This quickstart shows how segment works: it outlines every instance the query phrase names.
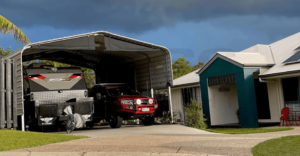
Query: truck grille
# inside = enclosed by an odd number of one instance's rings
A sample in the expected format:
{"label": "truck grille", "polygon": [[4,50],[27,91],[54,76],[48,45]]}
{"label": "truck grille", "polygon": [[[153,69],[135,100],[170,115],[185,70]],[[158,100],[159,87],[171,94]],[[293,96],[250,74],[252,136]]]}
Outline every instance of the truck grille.
{"label": "truck grille", "polygon": [[149,100],[141,100],[141,104],[149,104],[148,101]]}

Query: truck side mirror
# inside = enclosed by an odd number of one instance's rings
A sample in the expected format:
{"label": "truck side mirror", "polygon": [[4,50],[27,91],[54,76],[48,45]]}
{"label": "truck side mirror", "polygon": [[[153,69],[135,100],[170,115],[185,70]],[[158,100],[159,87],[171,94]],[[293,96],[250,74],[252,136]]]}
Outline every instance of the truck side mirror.
{"label": "truck side mirror", "polygon": [[96,93],[96,100],[101,100],[101,93]]}

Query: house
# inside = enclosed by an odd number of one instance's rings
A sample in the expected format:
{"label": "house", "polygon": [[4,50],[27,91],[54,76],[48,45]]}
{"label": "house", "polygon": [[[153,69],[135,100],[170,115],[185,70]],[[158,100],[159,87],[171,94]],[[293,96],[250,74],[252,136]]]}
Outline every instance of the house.
{"label": "house", "polygon": [[[243,128],[255,128],[262,124],[280,124],[281,111],[283,107],[289,107],[291,111],[300,111],[299,85],[300,71],[300,33],[298,33],[268,45],[258,44],[239,52],[218,52],[199,70],[198,74],[200,77],[201,92],[203,108],[203,112],[207,120],[208,127],[223,125],[228,125],[239,124]],[[300,113],[294,113],[295,117],[299,117]]]}
{"label": "house", "polygon": [[[198,69],[196,70],[191,72],[185,75],[173,80],[173,85],[171,88],[171,97],[173,114],[174,118],[173,120],[184,122],[185,120],[185,107],[189,102],[190,104],[190,99],[194,99],[201,103],[201,93],[199,81],[199,77],[197,73]],[[159,92],[163,93],[167,92],[167,90],[160,90]]]}

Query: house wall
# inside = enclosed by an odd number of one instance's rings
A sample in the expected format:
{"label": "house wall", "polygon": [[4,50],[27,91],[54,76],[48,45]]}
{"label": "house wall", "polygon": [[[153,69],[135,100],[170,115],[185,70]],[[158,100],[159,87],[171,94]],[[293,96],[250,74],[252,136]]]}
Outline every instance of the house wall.
{"label": "house wall", "polygon": [[197,92],[197,96],[196,94],[197,98],[197,102],[199,103],[203,103],[202,102],[201,90],[200,86],[196,88]]}
{"label": "house wall", "polygon": [[[209,103],[210,103],[209,107],[210,111],[211,117],[211,124],[212,126],[216,125],[220,125],[238,123],[238,117],[236,113],[237,113],[238,107],[239,109],[238,102],[237,89],[236,84],[226,84],[224,85],[217,85],[208,87]],[[220,92],[219,89],[221,86],[225,86],[231,89],[229,92]]]}
{"label": "house wall", "polygon": [[259,119],[258,121],[262,123],[279,122],[281,121],[279,120],[281,115],[280,116],[281,106],[281,99],[279,89],[279,84],[277,80],[275,81],[268,81],[267,83],[268,95],[270,111],[271,119]]}
{"label": "house wall", "polygon": [[[278,85],[279,90],[278,88],[279,95],[278,98],[279,96],[280,108],[280,112],[281,110],[284,106],[284,97],[282,83],[282,79],[280,78],[281,79],[277,79]],[[281,112],[280,113],[281,115]]]}
{"label": "house wall", "polygon": [[182,102],[182,95],[180,87],[179,89],[177,88],[178,89],[173,89],[171,90],[172,106],[174,116],[175,114],[177,115],[173,118],[176,119],[181,119],[183,122],[184,118],[184,112]]}
{"label": "house wall", "polygon": [[242,128],[253,128],[258,127],[258,119],[256,101],[254,83],[253,72],[257,72],[259,69],[249,68],[245,69],[237,66],[231,63],[220,58],[217,58],[214,62],[201,73],[200,78],[200,82],[202,98],[203,106],[203,113],[205,114],[205,118],[207,118],[207,124],[210,129],[211,125],[211,117],[217,114],[210,114],[210,107],[209,109],[210,102],[209,102],[207,78],[211,77],[231,74],[235,74],[238,98],[239,107],[240,121]]}
{"label": "house wall", "polygon": [[185,112],[183,102],[182,89],[187,88],[195,88],[194,92],[192,93],[195,100],[196,98],[197,102],[202,103],[201,92],[199,84],[198,86],[193,85],[191,86],[184,86],[176,88],[172,88],[171,90],[172,104],[174,114],[178,114],[174,117],[182,120],[180,121],[185,121],[185,116],[184,118]]}
{"label": "house wall", "polygon": [[[183,86],[171,88],[172,107],[174,115],[175,114],[178,114],[173,118],[176,119],[181,119],[181,121],[184,121],[185,119],[184,114],[185,116],[183,103],[182,90],[184,88],[195,88],[195,93],[193,93],[193,95],[197,101],[197,102],[202,103],[201,92],[200,86],[198,85],[186,85],[188,86]],[[168,92],[169,91],[165,89],[163,90],[158,90],[159,93],[162,94],[166,92]]]}

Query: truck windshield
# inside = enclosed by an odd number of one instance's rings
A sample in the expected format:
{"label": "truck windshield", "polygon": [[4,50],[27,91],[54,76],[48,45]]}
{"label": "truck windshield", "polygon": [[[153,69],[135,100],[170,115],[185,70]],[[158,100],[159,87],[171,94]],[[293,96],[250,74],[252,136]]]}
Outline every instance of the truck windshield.
{"label": "truck windshield", "polygon": [[138,95],[140,94],[132,89],[129,88],[131,87],[119,86],[106,86],[106,88],[111,96],[127,95]]}
{"label": "truck windshield", "polygon": [[54,72],[50,70],[50,71],[46,69],[27,69],[27,75],[24,75],[24,79],[29,82],[29,85],[31,92],[40,91],[64,90],[79,90],[86,89],[86,85],[83,76],[82,71],[77,69],[78,70],[72,69],[58,69],[58,70]]}

